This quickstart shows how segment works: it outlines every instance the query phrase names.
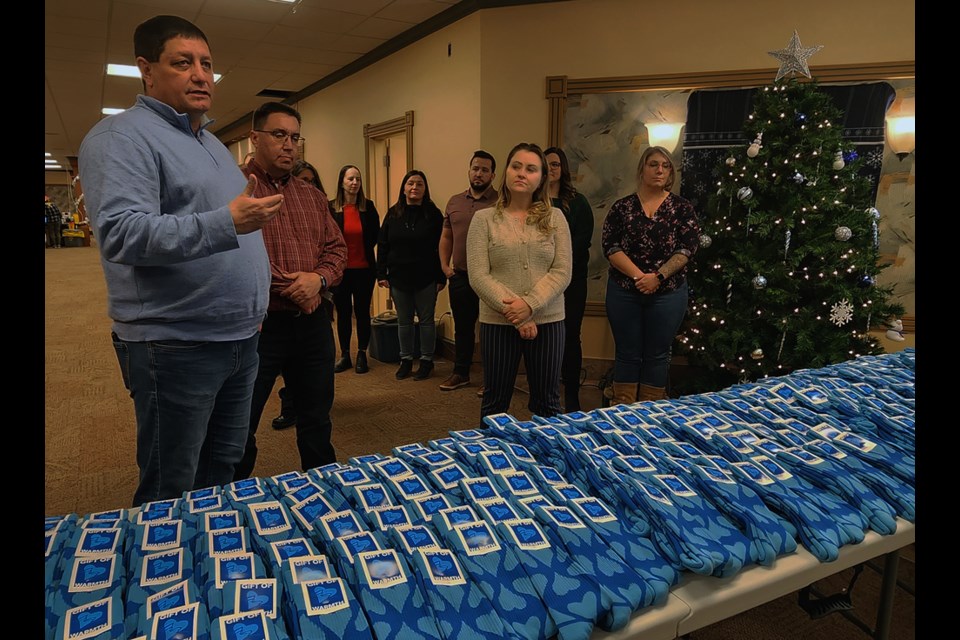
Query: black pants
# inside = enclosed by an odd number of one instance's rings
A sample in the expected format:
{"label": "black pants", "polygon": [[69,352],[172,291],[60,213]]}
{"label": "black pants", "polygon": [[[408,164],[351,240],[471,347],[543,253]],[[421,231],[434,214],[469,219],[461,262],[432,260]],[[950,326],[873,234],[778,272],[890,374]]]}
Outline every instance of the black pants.
{"label": "black pants", "polygon": [[453,372],[468,378],[473,358],[476,338],[476,326],[479,315],[479,298],[470,286],[467,271],[455,270],[455,274],[449,279],[448,295],[454,321],[455,359]]}
{"label": "black pants", "polygon": [[561,368],[561,377],[565,390],[565,394],[569,396],[578,392],[580,385],[580,377],[582,366],[581,328],[585,310],[587,291],[587,283],[586,278],[571,280],[564,294],[565,318],[564,323],[566,329],[563,360]]}
{"label": "black pants", "polygon": [[535,415],[546,417],[557,415],[563,412],[560,402],[560,366],[562,359],[565,326],[562,320],[538,326],[538,335],[532,340],[522,339],[514,325],[480,323],[484,391],[481,403],[481,419],[485,416],[509,411],[521,357],[523,358],[529,389],[528,409]]}
{"label": "black pants", "polygon": [[292,397],[297,416],[296,431],[301,467],[304,471],[337,461],[331,438],[332,426],[330,415],[334,399],[334,366],[335,349],[331,324],[325,301],[314,313],[270,312],[263,323],[258,348],[260,362],[252,397],[249,432],[243,458],[236,468],[235,480],[251,477],[257,457],[256,433],[264,408],[278,376],[283,373],[285,385]]}
{"label": "black pants", "polygon": [[353,315],[356,319],[358,350],[363,352],[368,348],[371,336],[371,324],[370,309],[376,277],[375,269],[369,268],[346,269],[341,283],[333,290],[337,319],[337,334],[342,356],[349,356],[352,331]]}

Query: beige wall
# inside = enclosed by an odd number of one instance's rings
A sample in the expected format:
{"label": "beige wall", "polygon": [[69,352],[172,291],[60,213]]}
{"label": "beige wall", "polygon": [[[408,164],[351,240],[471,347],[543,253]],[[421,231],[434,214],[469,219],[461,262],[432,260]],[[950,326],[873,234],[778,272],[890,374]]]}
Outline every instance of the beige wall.
{"label": "beige wall", "polygon": [[[442,207],[450,195],[466,187],[466,166],[471,152],[481,146],[503,163],[508,150],[518,141],[546,142],[548,111],[544,96],[545,76],[600,77],[769,68],[773,81],[778,62],[766,52],[785,47],[796,28],[804,46],[824,45],[809,63],[819,65],[914,60],[914,3],[900,0],[808,0],[799,11],[787,10],[798,5],[757,0],[687,0],[683,2],[652,4],[635,0],[572,0],[565,2],[481,10],[301,102],[307,159],[316,166],[331,193],[341,164],[364,164],[362,124],[383,122],[414,110],[414,164],[427,173],[433,198]],[[584,357],[612,358],[613,344],[605,318],[586,318],[584,324]],[[438,304],[438,315],[447,309],[445,295]],[[452,56],[447,57],[447,43],[452,44]]]}

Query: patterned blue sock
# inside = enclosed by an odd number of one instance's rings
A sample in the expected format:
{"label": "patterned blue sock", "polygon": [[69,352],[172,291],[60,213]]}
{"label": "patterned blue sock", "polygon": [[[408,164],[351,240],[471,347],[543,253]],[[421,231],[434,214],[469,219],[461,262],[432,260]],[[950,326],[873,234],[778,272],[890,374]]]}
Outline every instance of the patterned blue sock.
{"label": "patterned blue sock", "polygon": [[446,549],[437,548],[417,551],[411,558],[414,576],[421,591],[426,595],[433,615],[445,640],[501,640],[512,635],[480,588],[469,577],[459,564],[455,555]]}
{"label": "patterned blue sock", "polygon": [[448,528],[442,522],[438,521],[446,546],[455,553],[462,566],[488,599],[506,626],[517,637],[527,640],[546,640],[556,635],[557,627],[535,587],[521,565],[519,560],[508,546],[504,546],[486,522],[467,523]]}
{"label": "patterned blue sock", "polygon": [[[620,628],[626,625],[632,613],[653,603],[656,595],[655,589],[646,581],[645,577],[624,562],[623,558],[616,554],[594,530],[588,526],[567,506],[535,508],[535,517],[537,522],[563,544],[567,552],[603,587],[613,592],[614,596],[611,612],[611,628]],[[624,603],[630,611],[624,611]]]}
{"label": "patterned blue sock", "polygon": [[546,533],[531,519],[521,519],[498,524],[496,529],[500,539],[514,552],[557,625],[558,637],[562,640],[587,640],[600,619],[605,617],[610,623],[609,612],[614,608],[610,592],[601,589],[563,548],[552,544]]}
{"label": "patterned blue sock", "polygon": [[328,638],[347,638],[359,640],[373,640],[367,618],[359,602],[350,588],[342,578],[333,577],[302,581],[296,584],[287,584],[286,589],[289,614],[285,617],[291,624],[295,637],[304,640],[324,640]]}
{"label": "patterned blue sock", "polygon": [[723,468],[731,472],[737,480],[755,491],[771,509],[784,516],[796,527],[800,543],[822,562],[831,562],[837,559],[844,535],[832,517],[785,486],[758,466],[752,462],[734,462]]}
{"label": "patterned blue sock", "polygon": [[377,640],[442,640],[442,635],[421,590],[412,575],[410,567],[393,548],[359,553],[355,559],[355,569],[358,582],[356,590]]}

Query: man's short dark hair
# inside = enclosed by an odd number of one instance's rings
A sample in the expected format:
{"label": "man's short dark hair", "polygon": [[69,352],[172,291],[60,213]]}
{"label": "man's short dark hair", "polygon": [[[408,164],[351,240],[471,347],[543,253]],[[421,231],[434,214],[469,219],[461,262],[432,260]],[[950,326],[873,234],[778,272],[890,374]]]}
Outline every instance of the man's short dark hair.
{"label": "man's short dark hair", "polygon": [[294,108],[286,104],[278,102],[267,102],[257,108],[253,115],[253,129],[257,130],[262,128],[270,114],[277,113],[285,114],[297,118],[298,124],[302,124],[301,114]]}
{"label": "man's short dark hair", "polygon": [[209,43],[204,33],[197,26],[185,19],[178,16],[166,15],[160,15],[149,19],[138,26],[134,34],[134,41],[135,57],[142,57],[149,62],[157,62],[167,41],[176,37],[181,37],[191,39],[202,39],[209,47]]}
{"label": "man's short dark hair", "polygon": [[471,165],[474,158],[475,159],[478,158],[490,160],[491,164],[491,172],[495,174],[496,166],[496,161],[494,157],[489,153],[483,150],[476,150],[471,158]]}

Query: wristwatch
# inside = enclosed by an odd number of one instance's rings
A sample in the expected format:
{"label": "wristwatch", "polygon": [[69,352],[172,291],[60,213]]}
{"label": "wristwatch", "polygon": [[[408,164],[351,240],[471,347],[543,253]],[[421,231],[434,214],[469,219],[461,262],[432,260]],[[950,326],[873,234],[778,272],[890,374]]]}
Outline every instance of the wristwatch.
{"label": "wristwatch", "polygon": [[657,280],[661,283],[665,280],[665,276],[662,273],[658,272],[656,274]]}

